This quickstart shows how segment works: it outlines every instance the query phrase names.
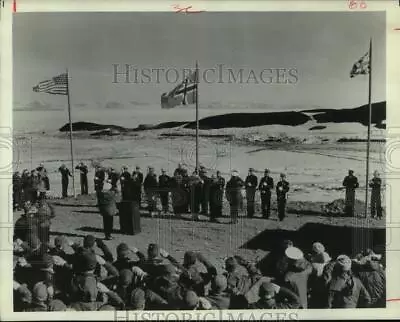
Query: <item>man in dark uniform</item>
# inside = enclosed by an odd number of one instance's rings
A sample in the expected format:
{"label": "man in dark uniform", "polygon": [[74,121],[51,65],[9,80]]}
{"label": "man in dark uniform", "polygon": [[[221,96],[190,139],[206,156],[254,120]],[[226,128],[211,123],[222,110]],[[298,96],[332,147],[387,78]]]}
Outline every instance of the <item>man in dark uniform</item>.
{"label": "man in dark uniform", "polygon": [[261,178],[258,189],[260,190],[261,203],[262,217],[268,219],[270,216],[271,194],[271,189],[273,189],[274,185],[273,178],[269,176],[270,171],[268,170],[270,169],[265,169],[263,178]]}
{"label": "man in dark uniform", "polygon": [[379,178],[379,173],[378,171],[374,171],[373,177],[368,186],[372,188],[371,195],[371,214],[372,218],[378,217],[376,218],[380,219],[382,218],[381,196],[381,187],[382,181],[380,177]]}
{"label": "man in dark uniform", "polygon": [[154,213],[156,210],[156,194],[158,187],[157,177],[155,173],[154,174],[154,170],[153,166],[148,168],[148,173],[145,178],[143,184],[144,190],[146,194],[147,204],[148,202],[148,210],[151,217],[153,217]]}
{"label": "man in dark uniform", "polygon": [[67,197],[68,187],[69,181],[69,177],[73,177],[72,176],[69,169],[67,168],[65,164],[62,164],[60,168],[59,169],[60,174],[61,172],[62,180],[62,196],[63,198]]}
{"label": "man in dark uniform", "polygon": [[99,165],[98,164],[95,168],[94,186],[95,188],[96,193],[97,193],[103,190],[105,178],[105,172],[104,168]]}
{"label": "man in dark uniform", "polygon": [[211,179],[210,192],[210,221],[214,221],[215,223],[217,217],[222,217],[223,195],[225,183],[225,180],[221,175],[220,171],[217,171],[217,176],[213,175]]}
{"label": "man in dark uniform", "polygon": [[169,194],[171,179],[166,173],[166,169],[161,169],[162,174],[160,175],[158,180],[159,184],[159,193],[162,207],[162,211],[167,214],[169,210]]}
{"label": "man in dark uniform", "polygon": [[[141,206],[142,194],[142,187],[144,180],[144,176],[139,166],[136,166],[135,170],[132,174],[132,176],[136,178],[135,180],[140,184],[140,190],[139,203],[139,207]],[[133,175],[136,174],[136,176]]]}
{"label": "man in dark uniform", "polygon": [[174,214],[178,216],[179,218],[182,213],[184,213],[184,205],[187,203],[185,199],[186,197],[186,192],[184,191],[183,184],[183,180],[182,175],[181,175],[177,173],[172,177],[171,182],[171,193],[172,205]]}
{"label": "man in dark uniform", "polygon": [[23,205],[22,202],[22,179],[20,174],[19,171],[16,171],[13,175],[12,181],[13,185],[13,210],[21,210]]}
{"label": "man in dark uniform", "polygon": [[80,171],[80,179],[81,191],[81,195],[87,195],[88,193],[88,180],[87,176],[88,172],[88,167],[82,162],[81,162],[74,168]]}
{"label": "man in dark uniform", "polygon": [[31,197],[30,184],[31,181],[30,176],[30,172],[26,169],[24,169],[21,176],[22,183],[23,197],[23,202],[31,201]]}
{"label": "man in dark uniform", "polygon": [[226,186],[226,197],[230,205],[230,207],[231,223],[236,224],[238,221],[238,213],[242,198],[242,194],[241,190],[243,187],[245,183],[243,181],[239,176],[238,171],[234,170],[233,169],[231,178],[228,182]]}
{"label": "man in dark uniform", "polygon": [[117,186],[119,178],[119,173],[112,167],[111,167],[108,172],[108,181],[111,185],[111,189],[115,191],[117,191]]}
{"label": "man in dark uniform", "polygon": [[185,198],[183,198],[184,204],[183,202],[182,206],[183,213],[188,213],[189,211],[189,206],[191,198],[190,179],[187,169],[183,169],[182,173],[182,188],[184,192],[185,196]]}
{"label": "man in dark uniform", "polygon": [[257,177],[254,173],[254,169],[253,168],[249,168],[249,172],[247,178],[246,176],[245,185],[246,192],[247,208],[247,215],[250,219],[254,216],[255,208],[255,194],[257,187],[258,181]]}
{"label": "man in dark uniform", "polygon": [[105,236],[106,241],[112,239],[111,235],[113,228],[113,217],[118,213],[116,202],[116,196],[114,191],[110,190],[106,191],[100,190],[97,194],[99,211],[103,218],[103,224]]}
{"label": "man in dark uniform", "polygon": [[127,190],[129,190],[129,186],[131,178],[131,174],[129,172],[127,167],[125,166],[124,165],[121,169],[120,177],[119,178],[121,190],[122,200],[126,200],[125,193],[126,195]]}
{"label": "man in dark uniform", "polygon": [[196,171],[195,170],[189,178],[190,196],[190,210],[192,215],[192,219],[194,220],[198,220],[199,218],[198,216],[200,211],[200,207],[202,190],[202,181],[200,177]]}
{"label": "man in dark uniform", "polygon": [[[131,177],[130,173],[124,170],[120,178],[122,195],[122,199],[119,205],[120,227],[121,231],[128,234],[133,235],[137,234],[141,232],[140,217],[139,205],[140,185],[138,181]],[[134,177],[137,176],[135,173]]]}
{"label": "man in dark uniform", "polygon": [[179,163],[177,168],[176,168],[174,172],[174,176],[178,174],[179,175],[184,176],[185,170],[186,170],[181,163]]}
{"label": "man in dark uniform", "polygon": [[277,183],[276,188],[277,197],[278,209],[278,215],[280,222],[281,220],[282,222],[285,217],[286,204],[287,198],[287,194],[289,190],[289,182],[286,181],[286,175],[282,173],[280,175],[280,181]]}
{"label": "man in dark uniform", "polygon": [[347,216],[354,216],[355,198],[355,189],[359,187],[358,179],[354,176],[354,172],[353,170],[349,170],[348,172],[348,176],[345,177],[343,181],[343,185],[346,189],[345,202],[345,212]]}
{"label": "man in dark uniform", "polygon": [[204,166],[200,167],[199,175],[201,180],[202,180],[201,191],[201,211],[200,213],[207,216],[209,211],[210,193],[210,187],[211,181],[209,177],[207,175],[207,171]]}

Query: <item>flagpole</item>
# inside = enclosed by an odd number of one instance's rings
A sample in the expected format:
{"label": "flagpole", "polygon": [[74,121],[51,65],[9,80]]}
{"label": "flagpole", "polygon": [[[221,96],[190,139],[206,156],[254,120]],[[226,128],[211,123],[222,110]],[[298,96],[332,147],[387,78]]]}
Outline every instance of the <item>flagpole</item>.
{"label": "flagpole", "polygon": [[199,117],[198,90],[199,77],[198,68],[198,63],[196,59],[196,95],[195,93],[196,101],[196,168],[198,172],[199,170]]}
{"label": "flagpole", "polygon": [[66,69],[67,77],[67,96],[68,108],[69,126],[70,132],[69,130],[70,144],[71,161],[72,167],[72,177],[73,193],[75,199],[76,197],[75,187],[74,164],[73,148],[72,131],[71,113],[70,100],[69,79],[69,74],[68,69]]}
{"label": "flagpole", "polygon": [[368,210],[368,200],[369,172],[369,165],[370,143],[370,132],[371,128],[372,112],[371,94],[372,82],[372,38],[370,39],[369,58],[369,82],[368,103],[368,124],[367,143],[367,147],[366,168],[366,184],[365,205],[365,218],[367,218]]}

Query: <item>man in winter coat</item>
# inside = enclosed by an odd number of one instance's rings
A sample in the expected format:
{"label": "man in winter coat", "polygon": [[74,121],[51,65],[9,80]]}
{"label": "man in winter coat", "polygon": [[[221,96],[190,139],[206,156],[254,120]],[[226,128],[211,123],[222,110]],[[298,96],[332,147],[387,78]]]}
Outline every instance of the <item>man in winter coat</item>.
{"label": "man in winter coat", "polygon": [[348,172],[348,176],[345,177],[343,181],[343,185],[346,189],[345,200],[345,212],[347,216],[354,216],[355,198],[355,189],[359,187],[358,179],[354,176],[354,172],[353,170],[349,170]]}
{"label": "man in winter coat", "polygon": [[244,184],[243,180],[239,177],[238,171],[234,170],[233,172],[232,170],[232,175],[226,186],[226,197],[230,205],[231,223],[236,224],[238,221],[238,214],[242,199],[242,195],[241,191],[244,185]]}
{"label": "man in winter coat", "polygon": [[247,201],[247,215],[250,219],[254,216],[255,208],[255,193],[257,188],[258,180],[257,176],[254,173],[254,169],[250,167],[249,172],[249,173],[245,180],[246,199]]}
{"label": "man in winter coat", "polygon": [[273,178],[269,176],[270,171],[268,170],[270,169],[265,169],[263,178],[261,178],[258,189],[260,190],[261,204],[262,216],[267,219],[270,217],[271,193],[272,188],[273,190],[274,185]]}

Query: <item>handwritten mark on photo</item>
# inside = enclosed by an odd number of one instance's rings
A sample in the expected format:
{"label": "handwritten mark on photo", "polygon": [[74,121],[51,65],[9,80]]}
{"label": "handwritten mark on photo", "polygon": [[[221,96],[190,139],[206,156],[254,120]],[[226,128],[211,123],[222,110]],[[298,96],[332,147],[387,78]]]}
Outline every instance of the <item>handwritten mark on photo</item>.
{"label": "handwritten mark on photo", "polygon": [[188,6],[181,6],[178,4],[176,4],[172,6],[176,13],[180,13],[189,14],[205,12],[205,10],[193,10],[193,6],[192,5]]}

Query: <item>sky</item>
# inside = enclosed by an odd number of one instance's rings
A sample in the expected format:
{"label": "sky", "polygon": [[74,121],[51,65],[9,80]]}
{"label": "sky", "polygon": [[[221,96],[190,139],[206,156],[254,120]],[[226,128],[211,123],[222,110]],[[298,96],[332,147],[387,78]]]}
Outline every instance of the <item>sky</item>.
{"label": "sky", "polygon": [[[349,75],[352,64],[368,51],[370,37],[373,37],[373,101],[385,100],[386,63],[385,12],[335,12],[280,12],[215,13],[209,12],[188,15],[172,13],[18,13],[14,15],[13,32],[14,103],[23,105],[35,100],[63,104],[64,97],[32,92],[32,87],[41,81],[60,74],[68,68],[71,80],[71,101],[77,104],[97,102],[101,104],[112,101],[159,104],[161,93],[171,90],[174,86],[161,76],[157,85],[154,72],[151,82],[147,84],[125,83],[121,77],[118,84],[114,83],[113,64],[117,64],[121,69],[126,63],[138,68],[168,68],[180,70],[193,67],[197,59],[200,71],[223,64],[224,68],[231,68],[236,74],[241,67],[245,76],[243,84],[231,83],[200,83],[199,100],[204,106],[209,102],[248,104],[256,103],[277,106],[293,106],[343,108],[367,104],[368,76],[359,76],[351,79]],[[297,69],[297,82],[293,84],[266,84],[261,82],[259,75],[262,70],[270,68]],[[246,83],[248,73],[252,70],[258,78],[258,84],[252,79]]]}

